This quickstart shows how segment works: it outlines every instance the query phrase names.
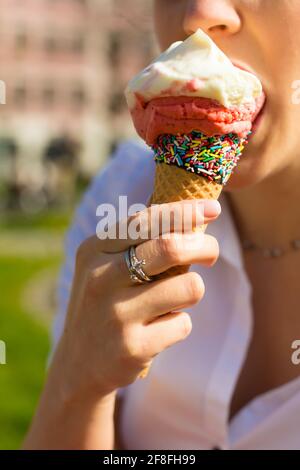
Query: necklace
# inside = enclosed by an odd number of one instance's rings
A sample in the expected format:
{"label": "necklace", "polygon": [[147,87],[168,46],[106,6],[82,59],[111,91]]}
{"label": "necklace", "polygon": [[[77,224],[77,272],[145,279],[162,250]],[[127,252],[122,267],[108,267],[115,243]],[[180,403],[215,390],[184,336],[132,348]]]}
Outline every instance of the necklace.
{"label": "necklace", "polygon": [[243,240],[242,245],[243,249],[248,252],[259,252],[263,257],[268,258],[277,258],[282,256],[290,252],[300,251],[300,239],[296,239],[291,241],[288,245],[284,246],[264,247],[258,245],[248,240]]}

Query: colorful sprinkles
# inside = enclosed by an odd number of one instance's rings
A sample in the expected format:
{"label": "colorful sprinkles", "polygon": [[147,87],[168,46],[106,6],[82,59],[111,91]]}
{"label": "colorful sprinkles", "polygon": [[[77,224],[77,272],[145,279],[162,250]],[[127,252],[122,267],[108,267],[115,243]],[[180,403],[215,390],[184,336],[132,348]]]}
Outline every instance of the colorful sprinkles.
{"label": "colorful sprinkles", "polygon": [[159,136],[156,142],[152,147],[155,155],[154,159],[158,163],[163,163],[176,165],[183,168],[188,171],[198,174],[218,183],[225,185],[229,179],[239,160],[247,140],[232,133],[224,135],[219,135],[208,137],[197,131],[193,131],[189,134],[164,134]]}

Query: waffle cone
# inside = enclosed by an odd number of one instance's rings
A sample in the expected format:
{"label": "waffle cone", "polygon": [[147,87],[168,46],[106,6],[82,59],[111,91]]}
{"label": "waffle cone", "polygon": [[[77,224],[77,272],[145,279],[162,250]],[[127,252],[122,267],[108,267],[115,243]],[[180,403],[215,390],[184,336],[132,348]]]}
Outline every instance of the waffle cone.
{"label": "waffle cone", "polygon": [[[153,193],[148,204],[160,204],[192,199],[218,199],[223,186],[197,174],[191,173],[174,165],[170,165],[162,163],[157,163],[156,168]],[[184,273],[188,271],[189,266],[175,266],[155,277],[156,279],[160,279],[175,275]],[[205,231],[207,225],[204,225],[197,230]]]}
{"label": "waffle cone", "polygon": [[[174,165],[170,165],[163,163],[157,163],[155,175],[154,188],[152,195],[149,200],[148,205],[155,204],[160,204],[191,199],[218,199],[221,193],[223,186],[213,181],[209,181],[208,179],[197,174],[191,173]],[[160,274],[154,277],[160,279],[188,272],[190,266],[175,266]],[[150,370],[150,365],[139,374],[139,378],[145,378]],[[205,231],[207,225],[203,225],[197,230]]]}

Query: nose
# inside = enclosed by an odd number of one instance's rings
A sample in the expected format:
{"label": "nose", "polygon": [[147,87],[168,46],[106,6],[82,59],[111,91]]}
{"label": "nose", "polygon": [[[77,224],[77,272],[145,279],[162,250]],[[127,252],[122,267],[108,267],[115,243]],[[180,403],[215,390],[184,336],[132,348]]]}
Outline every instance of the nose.
{"label": "nose", "polygon": [[194,33],[199,27],[211,36],[220,34],[225,35],[237,33],[241,27],[241,19],[238,13],[232,4],[230,0],[188,0],[183,26],[185,32],[188,36]]}

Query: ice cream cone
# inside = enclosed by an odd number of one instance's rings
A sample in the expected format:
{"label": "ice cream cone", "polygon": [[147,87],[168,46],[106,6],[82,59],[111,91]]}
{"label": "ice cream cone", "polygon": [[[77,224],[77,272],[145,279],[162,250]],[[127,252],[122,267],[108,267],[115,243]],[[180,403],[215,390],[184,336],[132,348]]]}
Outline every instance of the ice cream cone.
{"label": "ice cream cone", "polygon": [[[191,199],[218,199],[223,188],[221,184],[209,180],[197,174],[190,173],[176,166],[163,163],[157,163],[155,174],[154,189],[148,205],[155,204],[160,204]],[[176,266],[156,276],[156,279],[161,279],[172,276],[185,273],[189,270],[189,266]],[[140,378],[146,378],[152,365],[148,365],[139,375]],[[207,225],[202,225],[199,230],[205,231]]]}
{"label": "ice cream cone", "polygon": [[[218,180],[208,178],[206,174],[203,176],[195,172],[187,171],[186,167],[180,167],[174,164],[164,162],[168,155],[171,160],[175,161],[176,148],[173,144],[169,145],[170,139],[168,136],[161,138],[162,145],[159,149],[159,157],[156,163],[156,168],[153,192],[149,200],[148,205],[155,204],[160,204],[193,199],[218,199],[224,186],[221,182],[220,175],[224,177],[223,182],[227,182],[232,170],[240,156],[247,139],[239,139],[230,135],[228,136],[211,138],[210,148],[205,147],[207,152],[211,152],[211,148],[216,153],[213,159],[223,163],[217,163],[215,170]],[[190,266],[175,266],[160,274],[155,276],[155,279],[162,279],[187,272]],[[196,138],[202,139],[202,135],[194,131],[191,135],[184,136],[184,140],[188,138],[191,142],[196,142]],[[195,150],[195,162],[200,164],[201,158],[199,158],[203,149],[200,142],[199,146]],[[150,368],[150,365],[139,374],[140,379],[147,377]],[[181,163],[186,162],[185,157],[191,150],[191,146],[188,145],[185,155],[181,154]],[[203,225],[197,229],[204,232],[207,225]],[[200,172],[205,170],[205,165],[202,160]],[[217,148],[216,144],[224,144],[223,149]],[[177,144],[179,135],[175,139],[171,137]],[[234,146],[230,147],[229,143],[234,143]],[[203,136],[205,144],[208,141]],[[194,171],[197,166],[193,166]],[[225,178],[226,172],[229,172]]]}
{"label": "ice cream cone", "polygon": [[[148,204],[160,204],[185,200],[198,199],[218,199],[223,187],[222,185],[196,174],[188,172],[176,166],[163,163],[157,163],[156,168],[154,186],[153,192]],[[162,279],[174,275],[183,273],[188,271],[189,266],[177,266],[171,268],[167,271],[156,276],[156,279]],[[203,225],[197,230],[205,231],[207,225]]]}
{"label": "ice cream cone", "polygon": [[[125,92],[126,98],[137,133],[155,152],[156,170],[153,194],[147,204],[159,204],[191,199],[217,199],[237,164],[244,148],[254,120],[263,106],[265,97],[258,77],[234,65],[205,32],[198,30],[182,42],[176,42],[130,81]],[[190,266],[176,266],[155,277],[159,279],[187,272]],[[139,377],[146,377],[149,370],[149,366],[140,373]],[[203,225],[198,229],[204,232],[207,226]]]}

